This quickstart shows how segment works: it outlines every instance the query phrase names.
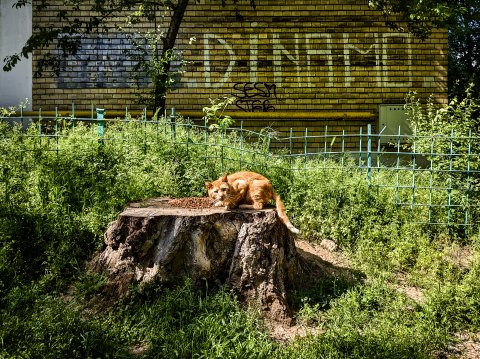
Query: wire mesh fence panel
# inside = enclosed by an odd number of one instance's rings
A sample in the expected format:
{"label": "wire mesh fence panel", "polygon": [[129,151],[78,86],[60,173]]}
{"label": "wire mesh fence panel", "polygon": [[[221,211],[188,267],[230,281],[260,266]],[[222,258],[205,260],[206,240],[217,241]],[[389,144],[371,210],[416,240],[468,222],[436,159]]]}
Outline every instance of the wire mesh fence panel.
{"label": "wire mesh fence panel", "polygon": [[[389,194],[397,207],[411,208],[423,224],[460,226],[468,228],[480,224],[480,138],[469,133],[429,136],[419,135],[414,131],[412,135],[384,135],[382,130],[374,134],[372,127],[360,128],[358,133],[348,133],[344,130],[333,132],[326,126],[322,132],[305,130],[303,134],[291,130],[284,138],[272,131],[255,132],[246,129],[242,121],[238,128],[223,128],[212,126],[205,122],[169,116],[155,116],[148,118],[146,112],[136,119],[126,108],[124,116],[114,119],[105,119],[98,113],[86,118],[76,118],[72,107],[72,114],[68,116],[44,116],[39,112],[37,116],[4,118],[9,128],[15,124],[18,128],[9,135],[5,132],[1,139],[0,195],[7,199],[11,192],[11,170],[14,165],[11,159],[19,158],[30,151],[30,155],[46,153],[62,157],[62,146],[73,145],[78,149],[78,156],[87,160],[93,156],[101,156],[103,151],[115,151],[116,146],[122,146],[132,153],[158,153],[160,148],[168,147],[175,156],[188,156],[204,163],[205,168],[215,168],[217,172],[225,173],[246,169],[262,172],[280,170],[286,173],[305,173],[322,170],[326,173],[330,170],[354,171],[365,177],[372,191],[383,191]],[[21,146],[12,149],[9,136],[22,137]]]}

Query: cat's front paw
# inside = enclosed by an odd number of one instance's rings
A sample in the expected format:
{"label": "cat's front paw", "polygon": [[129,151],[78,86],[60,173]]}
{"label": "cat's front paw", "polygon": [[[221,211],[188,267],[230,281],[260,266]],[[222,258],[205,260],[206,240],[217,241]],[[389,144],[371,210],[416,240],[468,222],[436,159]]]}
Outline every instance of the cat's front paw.
{"label": "cat's front paw", "polygon": [[223,207],[225,206],[222,201],[218,201],[214,203],[213,206],[216,207]]}

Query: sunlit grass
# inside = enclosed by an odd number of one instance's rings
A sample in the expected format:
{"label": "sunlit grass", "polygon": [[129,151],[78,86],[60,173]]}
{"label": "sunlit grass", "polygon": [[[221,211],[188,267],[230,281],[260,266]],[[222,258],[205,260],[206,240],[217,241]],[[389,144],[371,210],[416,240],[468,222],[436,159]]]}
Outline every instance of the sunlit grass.
{"label": "sunlit grass", "polygon": [[[425,222],[424,212],[396,206],[391,191],[374,189],[364,174],[352,168],[324,169],[324,162],[310,161],[308,172],[287,170],[291,164],[267,156],[262,141],[242,142],[237,133],[203,132],[178,128],[174,144],[170,128],[163,130],[139,123],[113,125],[106,130],[104,140],[100,142],[95,128],[81,125],[63,132],[60,138],[37,137],[38,129],[32,127],[27,133],[1,126],[0,159],[0,357],[84,358],[105,357],[183,358],[187,357],[224,358],[429,358],[445,348],[455,332],[465,330],[480,332],[480,270],[478,229],[468,238],[460,231],[446,227],[429,227],[414,222]],[[266,174],[284,199],[290,218],[308,240],[333,239],[348,256],[359,277],[352,281],[328,278],[309,290],[295,293],[293,300],[299,324],[318,325],[320,333],[285,344],[274,343],[256,314],[241,307],[226,289],[215,292],[200,292],[188,284],[179,288],[152,288],[123,300],[105,303],[100,295],[105,278],[85,272],[85,264],[103,244],[103,231],[128,202],[158,196],[205,196],[204,181],[238,169],[256,170]],[[422,290],[423,299],[417,302],[395,289],[405,282]],[[395,174],[377,173],[372,181],[396,181]],[[470,258],[461,263],[451,255],[460,247]]]}

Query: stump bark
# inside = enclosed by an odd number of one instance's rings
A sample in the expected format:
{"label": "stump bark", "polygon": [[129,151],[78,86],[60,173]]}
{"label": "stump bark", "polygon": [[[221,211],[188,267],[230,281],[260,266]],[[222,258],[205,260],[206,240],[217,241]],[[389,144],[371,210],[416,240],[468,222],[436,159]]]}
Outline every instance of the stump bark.
{"label": "stump bark", "polygon": [[291,321],[291,312],[287,301],[288,291],[292,286],[300,270],[300,263],[295,246],[294,238],[279,218],[274,207],[261,210],[226,210],[218,208],[181,208],[173,206],[171,201],[161,198],[129,205],[110,226],[105,234],[105,249],[93,260],[94,268],[105,273],[108,279],[108,288],[121,296],[127,294],[131,284],[143,285],[152,281],[169,284],[181,284],[188,277],[195,283],[207,281],[230,286],[242,302],[259,307],[266,316],[276,320]]}

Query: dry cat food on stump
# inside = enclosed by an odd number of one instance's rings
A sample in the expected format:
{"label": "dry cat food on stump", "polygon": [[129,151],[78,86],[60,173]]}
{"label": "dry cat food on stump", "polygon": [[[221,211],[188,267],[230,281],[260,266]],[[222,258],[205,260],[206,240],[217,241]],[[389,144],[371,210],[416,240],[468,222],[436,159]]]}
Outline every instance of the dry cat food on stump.
{"label": "dry cat food on stump", "polygon": [[211,208],[213,204],[213,202],[211,198],[207,197],[189,197],[185,198],[181,198],[169,200],[167,203],[173,207],[176,207],[190,209],[198,209]]}

